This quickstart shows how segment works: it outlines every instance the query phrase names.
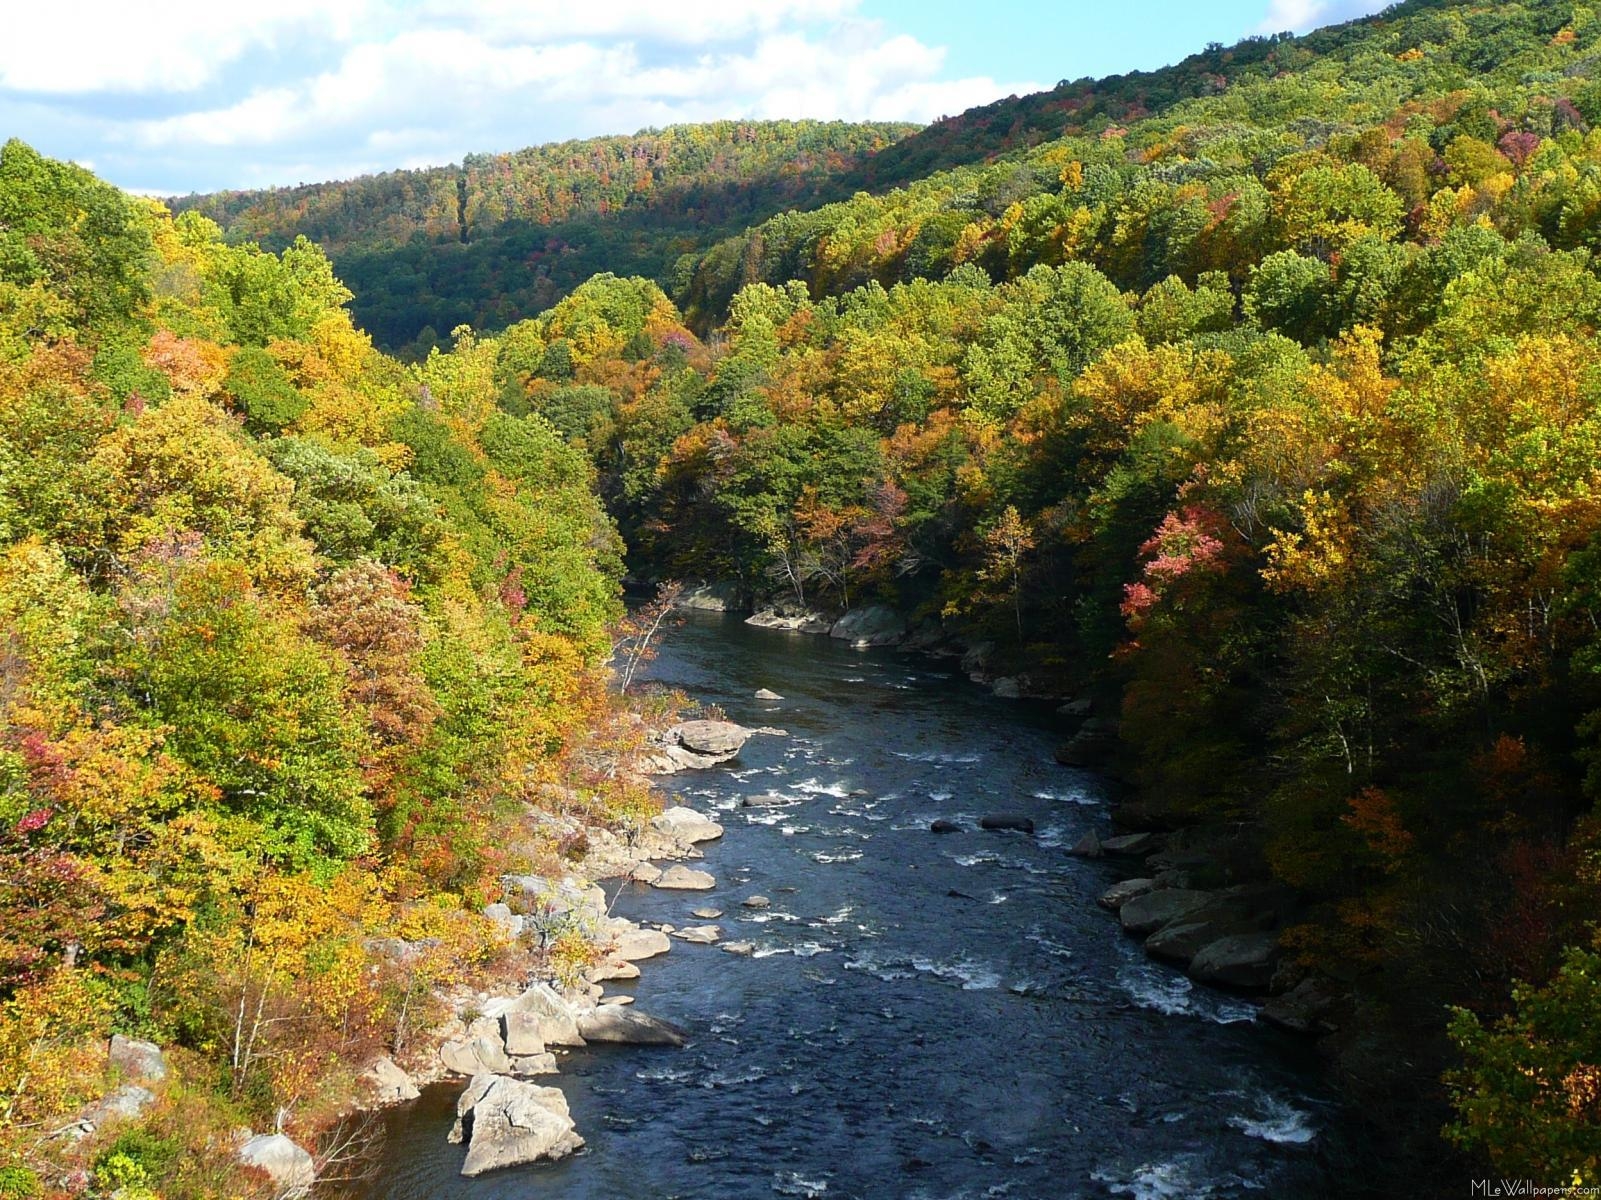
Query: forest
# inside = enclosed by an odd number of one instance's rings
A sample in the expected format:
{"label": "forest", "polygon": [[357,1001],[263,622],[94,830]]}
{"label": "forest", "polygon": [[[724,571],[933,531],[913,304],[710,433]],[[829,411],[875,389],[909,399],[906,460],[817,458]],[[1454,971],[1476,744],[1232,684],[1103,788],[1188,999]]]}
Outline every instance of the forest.
{"label": "forest", "polygon": [[[459,276],[465,321],[403,366],[362,333],[362,254],[462,264],[472,252],[435,181],[384,175],[397,215],[383,234],[340,222],[338,189],[186,202],[178,217],[10,142],[0,163],[0,564],[0,1092],[9,1121],[46,1121],[82,1101],[84,1041],[111,1028],[166,1032],[209,1066],[217,1083],[154,1137],[172,1139],[323,1094],[324,1049],[386,1029],[410,983],[361,971],[362,938],[401,928],[437,930],[440,977],[493,956],[492,936],[461,905],[510,852],[486,834],[499,814],[547,794],[607,708],[600,676],[623,577],[737,579],[753,596],[800,610],[886,602],[991,657],[1036,696],[1093,695],[1116,715],[1128,816],[1156,829],[1229,828],[1309,912],[1286,936],[1293,972],[1340,995],[1344,1015],[1324,1045],[1333,1075],[1397,1158],[1431,1171],[1601,1184],[1601,272],[1601,9],[1566,1],[1407,0],[1373,19],[1213,48],[1163,72],[1073,83],[899,137],[833,134],[832,160],[785,193],[748,158],[716,168],[726,214],[760,221],[715,243],[675,232],[579,256],[602,274],[555,284],[537,313],[526,266]],[[516,172],[512,155],[472,220],[599,221],[598,193]],[[243,994],[306,1008],[292,1044],[240,1063],[227,1018]],[[624,811],[642,797],[571,787],[561,794]],[[0,1170],[0,1195],[32,1195],[21,1158]],[[351,292],[305,233],[328,239]]]}

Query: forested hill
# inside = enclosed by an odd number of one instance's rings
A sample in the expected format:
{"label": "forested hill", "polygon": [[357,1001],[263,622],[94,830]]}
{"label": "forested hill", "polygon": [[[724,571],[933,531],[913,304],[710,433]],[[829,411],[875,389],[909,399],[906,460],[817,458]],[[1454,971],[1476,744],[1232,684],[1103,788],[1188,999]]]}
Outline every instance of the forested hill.
{"label": "forested hill", "polygon": [[1137,797],[1124,814],[1213,848],[1227,880],[1271,878],[1300,897],[1274,986],[1297,989],[1339,1075],[1419,1194],[1466,1192],[1465,1170],[1588,1183],[1601,1177],[1601,820],[1601,271],[1601,14],[1580,3],[1411,3],[1337,29],[1208,51],[1173,71],[1060,89],[1049,103],[1075,106],[1058,131],[1022,131],[1009,151],[883,192],[777,216],[706,253],[676,303],[651,280],[599,276],[541,315],[438,356],[499,382],[503,409],[540,414],[589,455],[638,575],[730,577],[797,610],[885,601],[1020,690],[1093,694]]}
{"label": "forested hill", "polygon": [[172,201],[173,211],[197,210],[221,224],[228,237],[280,251],[301,234],[320,244],[356,293],[354,310],[358,323],[385,346],[398,347],[423,335],[424,347],[462,323],[494,329],[547,307],[592,273],[608,269],[670,281],[678,259],[784,209],[841,197],[838,179],[917,126],[805,121],[721,122],[530,147],[513,153],[470,155],[459,165],[365,176],[348,181],[184,197]]}

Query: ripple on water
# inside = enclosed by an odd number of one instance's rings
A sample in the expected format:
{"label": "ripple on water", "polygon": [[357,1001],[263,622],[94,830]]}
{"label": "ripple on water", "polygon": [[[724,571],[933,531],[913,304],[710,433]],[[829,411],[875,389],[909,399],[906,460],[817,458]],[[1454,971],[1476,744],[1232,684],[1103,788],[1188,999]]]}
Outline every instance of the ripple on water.
{"label": "ripple on water", "polygon": [[1265,1093],[1256,1098],[1255,1107],[1256,1111],[1253,1115],[1238,1114],[1230,1116],[1227,1123],[1249,1137],[1282,1145],[1304,1145],[1314,1140],[1317,1134],[1309,1113],[1295,1108],[1286,1101]]}
{"label": "ripple on water", "polygon": [[798,1172],[780,1172],[774,1175],[772,1190],[779,1195],[796,1197],[821,1198],[827,1193],[828,1185],[826,1178],[809,1178]]}

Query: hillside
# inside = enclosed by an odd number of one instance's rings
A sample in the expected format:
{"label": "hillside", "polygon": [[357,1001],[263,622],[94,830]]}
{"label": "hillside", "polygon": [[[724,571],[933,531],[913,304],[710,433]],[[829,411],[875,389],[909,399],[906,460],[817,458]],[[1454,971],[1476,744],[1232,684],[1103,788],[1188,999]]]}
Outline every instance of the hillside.
{"label": "hillside", "polygon": [[423,335],[423,348],[461,323],[492,330],[549,306],[590,275],[605,269],[671,280],[678,259],[788,207],[808,207],[843,194],[833,182],[915,126],[801,121],[725,122],[531,147],[514,153],[470,155],[459,165],[285,188],[175,198],[174,212],[197,211],[218,222],[231,241],[251,241],[278,251],[302,234],[322,246],[357,295],[352,308],[359,324],[383,346],[400,347]]}

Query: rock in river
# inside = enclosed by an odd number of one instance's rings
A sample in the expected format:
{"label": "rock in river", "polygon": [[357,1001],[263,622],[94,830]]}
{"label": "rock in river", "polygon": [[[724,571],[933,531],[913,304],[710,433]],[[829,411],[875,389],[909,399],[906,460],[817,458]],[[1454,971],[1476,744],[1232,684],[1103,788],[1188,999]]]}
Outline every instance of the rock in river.
{"label": "rock in river", "polygon": [[1103,907],[1118,911],[1127,902],[1154,890],[1158,887],[1155,879],[1145,878],[1135,878],[1122,881],[1107,889],[1097,901]]}
{"label": "rock in river", "polygon": [[704,945],[710,945],[716,943],[721,937],[721,928],[714,924],[706,924],[676,930],[673,936],[690,943]]}
{"label": "rock in river", "polygon": [[667,738],[695,753],[710,756],[737,754],[753,731],[732,722],[711,720],[695,720],[678,724],[668,730]]}
{"label": "rock in river", "polygon": [[631,1008],[603,1005],[579,1017],[579,1029],[586,1041],[640,1045],[683,1046],[687,1034],[679,1027]]}
{"label": "rock in river", "polygon": [[871,605],[846,612],[829,631],[832,638],[848,641],[855,647],[885,646],[897,644],[905,638],[907,630],[905,619],[893,610],[884,605]]}
{"label": "rock in river", "polygon": [[1034,823],[1031,818],[1018,814],[1000,813],[998,814],[987,814],[980,818],[980,829],[995,831],[1014,831],[1030,834],[1034,832]]}
{"label": "rock in river", "polygon": [[383,1105],[402,1103],[417,1099],[420,1093],[411,1078],[390,1058],[386,1056],[376,1060],[363,1077],[371,1085],[376,1102]]}
{"label": "rock in river", "polygon": [[584,1145],[583,1139],[576,1133],[564,1095],[559,1089],[522,1082],[500,1075],[476,1075],[457,1102],[458,1119],[448,1139],[453,1143],[468,1142],[468,1152],[460,1173],[470,1178],[495,1169],[536,1161],[561,1159]]}
{"label": "rock in river", "polygon": [[684,806],[673,806],[654,816],[650,822],[651,828],[680,842],[689,844],[714,840],[723,837],[722,825],[695,811]]}
{"label": "rock in river", "polygon": [[715,878],[707,872],[697,870],[677,864],[665,871],[651,886],[665,890],[710,890],[716,886]]}
{"label": "rock in river", "polygon": [[754,698],[758,700],[771,702],[784,700],[783,696],[767,688],[760,688],[754,694]]}
{"label": "rock in river", "polygon": [[961,828],[958,822],[948,818],[940,818],[933,821],[930,825],[931,832],[938,834],[958,833]]}

